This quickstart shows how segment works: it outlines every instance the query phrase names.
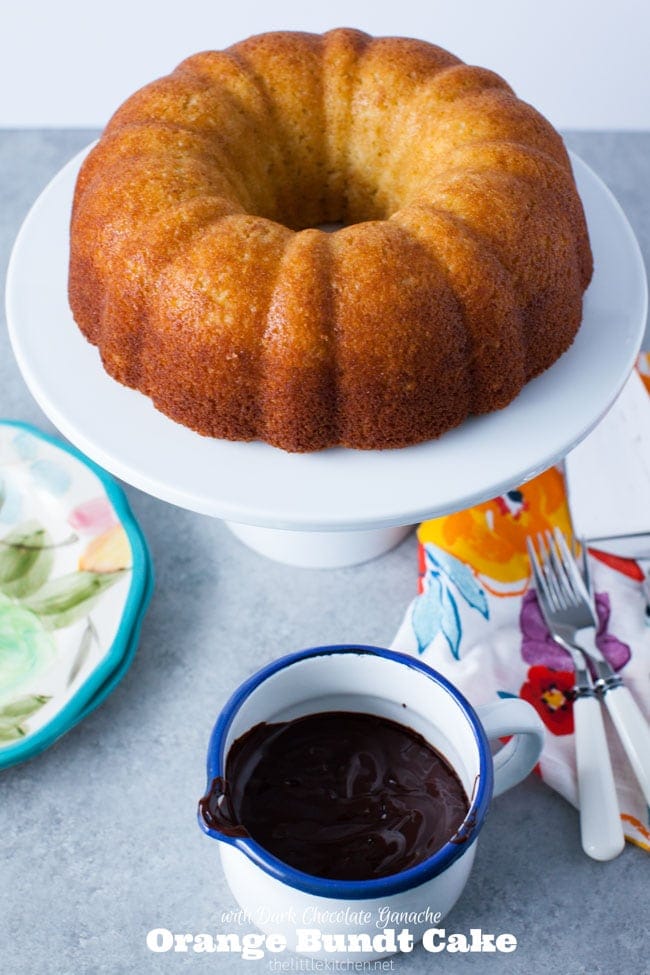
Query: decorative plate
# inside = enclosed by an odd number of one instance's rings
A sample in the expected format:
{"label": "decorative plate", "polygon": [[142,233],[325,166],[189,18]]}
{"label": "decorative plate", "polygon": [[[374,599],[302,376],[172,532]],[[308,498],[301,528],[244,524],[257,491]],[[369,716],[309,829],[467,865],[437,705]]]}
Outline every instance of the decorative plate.
{"label": "decorative plate", "polygon": [[147,546],[120,487],[104,472],[77,451],[24,423],[0,420],[0,767],[11,765],[43,750],[101,702],[130,666],[154,580]]}

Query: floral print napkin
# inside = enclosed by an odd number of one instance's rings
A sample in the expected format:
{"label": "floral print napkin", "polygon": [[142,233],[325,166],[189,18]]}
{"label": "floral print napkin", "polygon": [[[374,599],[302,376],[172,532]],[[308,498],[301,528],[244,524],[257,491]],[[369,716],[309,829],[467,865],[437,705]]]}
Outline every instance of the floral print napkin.
{"label": "floral print napkin", "polygon": [[[546,742],[537,770],[542,779],[574,805],[578,805],[571,691],[575,679],[569,655],[551,639],[530,584],[526,536],[557,527],[570,537],[571,527],[562,470],[553,467],[523,486],[473,508],[422,523],[419,528],[419,593],[408,608],[392,649],[417,654],[450,679],[477,706],[499,697],[519,696],[530,703],[540,715],[546,728]],[[650,713],[650,627],[646,625],[642,567],[637,562],[589,549],[598,618],[597,644],[614,669],[622,672],[626,684],[647,717]],[[649,812],[625,754],[606,715],[607,732],[625,835],[630,840],[650,853]],[[644,354],[637,363],[650,394],[650,355]]]}

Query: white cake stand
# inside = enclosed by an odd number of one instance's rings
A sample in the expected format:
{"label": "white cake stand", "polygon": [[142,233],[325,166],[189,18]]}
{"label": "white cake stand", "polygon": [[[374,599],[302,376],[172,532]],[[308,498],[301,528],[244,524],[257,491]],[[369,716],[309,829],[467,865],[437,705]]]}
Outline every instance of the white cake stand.
{"label": "white cake stand", "polygon": [[436,441],[407,449],[371,452],[334,449],[308,455],[293,455],[261,443],[231,443],[201,437],[157,412],[146,397],[113,381],[102,368],[97,350],[85,341],[73,321],[67,302],[68,227],[74,183],[86,149],[65,166],[45,189],[28,214],[14,246],[7,277],[7,316],[13,349],[29,389],[51,420],[78,448],[115,475],[150,494],[188,509],[225,519],[238,537],[267,556],[296,565],[326,567],[357,563],[382,553],[397,543],[415,522],[478,503],[521,483],[560,459],[588,433],[614,402],[635,362],[643,334],[648,304],[645,272],[637,241],[619,205],[601,180],[576,156],[572,160],[588,219],[596,271],[585,299],[584,322],[571,349],[548,371],[529,384],[511,406],[494,414],[470,420]]}

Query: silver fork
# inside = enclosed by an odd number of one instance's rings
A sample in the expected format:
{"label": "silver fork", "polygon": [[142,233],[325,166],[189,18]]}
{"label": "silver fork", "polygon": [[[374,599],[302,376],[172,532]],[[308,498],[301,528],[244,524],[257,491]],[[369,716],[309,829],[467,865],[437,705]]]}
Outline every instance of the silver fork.
{"label": "silver fork", "polygon": [[574,583],[575,590],[587,600],[593,616],[593,623],[576,635],[579,646],[591,658],[597,678],[595,682],[596,691],[604,702],[641,788],[646,803],[650,808],[650,728],[638,705],[623,682],[621,675],[615,672],[598,647],[595,640],[597,621],[595,614],[586,542],[582,541],[582,573],[578,572],[575,562],[571,557],[564,536],[555,528],[555,537],[561,554]]}
{"label": "silver fork", "polygon": [[595,860],[609,860],[619,855],[624,846],[624,838],[601,710],[585,657],[576,643],[576,635],[586,627],[594,627],[596,622],[589,598],[578,597],[571,576],[562,559],[555,538],[548,532],[537,538],[539,555],[532,538],[527,539],[532,571],[541,611],[553,638],[568,651],[572,659],[575,673],[574,700],[573,708],[582,849]]}

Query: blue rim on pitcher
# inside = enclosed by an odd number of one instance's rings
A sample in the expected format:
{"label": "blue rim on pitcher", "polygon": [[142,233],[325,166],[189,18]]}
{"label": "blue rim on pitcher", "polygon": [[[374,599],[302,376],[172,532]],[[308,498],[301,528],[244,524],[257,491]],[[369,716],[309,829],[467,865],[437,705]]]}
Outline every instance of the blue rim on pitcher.
{"label": "blue rim on pitcher", "polygon": [[470,835],[461,842],[451,840],[424,861],[396,874],[369,880],[336,880],[315,876],[296,869],[275,857],[250,837],[228,836],[209,827],[198,813],[200,828],[212,838],[235,847],[273,878],[296,889],[317,896],[355,900],[388,896],[416,887],[442,872],[464,853],[477,838],[487,813],[493,790],[493,771],[491,751],[486,733],[475,711],[459,690],[440,674],[416,658],[379,647],[355,644],[344,644],[306,649],[281,657],[257,672],[237,689],[223,708],[210,737],[207,761],[207,792],[215,778],[225,777],[226,739],[232,723],[241,706],[256,688],[273,675],[297,662],[312,657],[351,653],[374,655],[415,669],[444,689],[460,707],[472,729],[479,756],[478,784],[470,800],[469,810],[459,831],[468,823],[472,823]]}

